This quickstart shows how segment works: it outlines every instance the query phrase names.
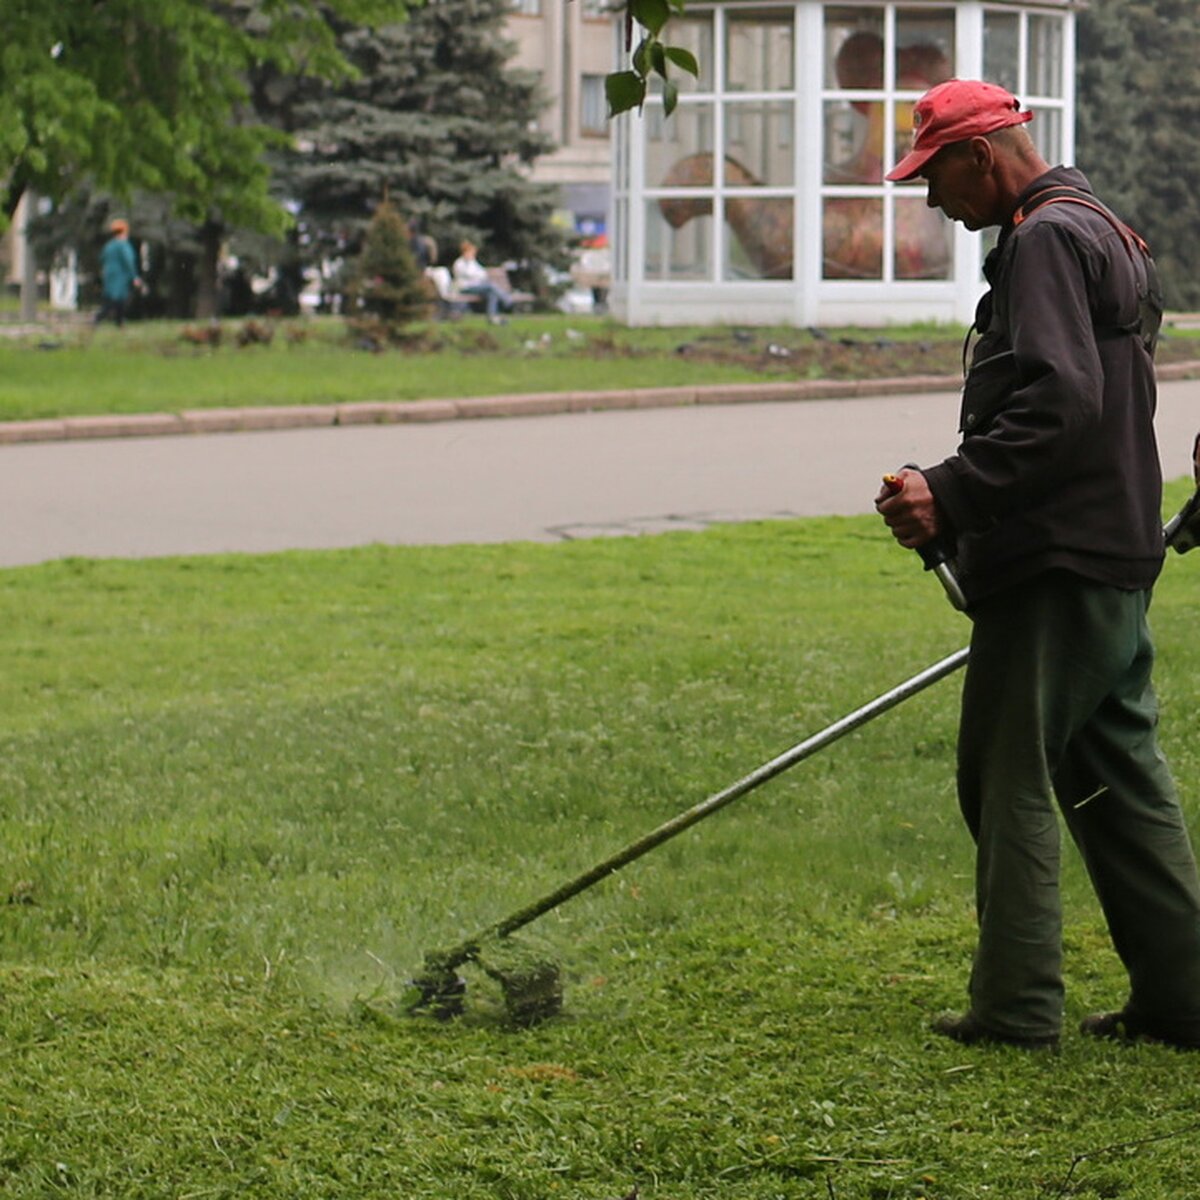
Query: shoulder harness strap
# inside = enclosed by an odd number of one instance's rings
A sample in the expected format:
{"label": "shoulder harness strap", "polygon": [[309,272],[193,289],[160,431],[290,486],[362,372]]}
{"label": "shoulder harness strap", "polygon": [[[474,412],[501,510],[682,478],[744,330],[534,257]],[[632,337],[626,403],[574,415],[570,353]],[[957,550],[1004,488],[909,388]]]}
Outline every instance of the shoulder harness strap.
{"label": "shoulder harness strap", "polygon": [[[1162,321],[1164,306],[1159,276],[1147,243],[1132,229],[1088,193],[1068,185],[1058,185],[1039,192],[1017,210],[1012,217],[1013,228],[1019,227],[1032,213],[1045,206],[1058,203],[1071,203],[1090,209],[1103,217],[1120,236],[1138,275],[1138,319],[1128,325],[1112,327],[1113,332],[1137,335],[1148,353],[1153,355]],[[1136,270],[1140,260],[1142,270]]]}

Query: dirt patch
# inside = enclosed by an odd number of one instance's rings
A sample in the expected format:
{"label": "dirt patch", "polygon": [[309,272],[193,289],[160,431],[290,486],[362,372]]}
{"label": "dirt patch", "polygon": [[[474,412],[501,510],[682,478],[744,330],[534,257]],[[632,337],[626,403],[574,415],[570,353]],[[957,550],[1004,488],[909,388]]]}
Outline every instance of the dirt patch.
{"label": "dirt patch", "polygon": [[[797,331],[794,335],[765,338],[749,332],[736,332],[701,336],[679,344],[674,353],[687,360],[746,366],[774,378],[835,379],[895,378],[916,375],[959,375],[963,369],[963,341],[957,337],[915,340],[865,336],[841,336],[815,331]],[[1163,337],[1155,359],[1160,365],[1200,359],[1200,342],[1193,338]],[[595,354],[600,347],[591,344],[581,352]]]}
{"label": "dirt patch", "polygon": [[858,379],[956,373],[961,371],[962,344],[958,339],[892,340],[885,337],[842,337],[798,331],[795,335],[766,339],[751,335],[704,336],[678,345],[675,353],[687,360],[746,366],[772,377],[818,379]]}

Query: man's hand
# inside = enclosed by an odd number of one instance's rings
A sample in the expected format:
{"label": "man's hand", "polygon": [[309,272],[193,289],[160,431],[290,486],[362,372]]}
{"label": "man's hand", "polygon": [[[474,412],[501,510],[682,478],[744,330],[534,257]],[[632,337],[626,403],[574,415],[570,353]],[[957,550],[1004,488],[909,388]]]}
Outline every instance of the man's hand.
{"label": "man's hand", "polygon": [[916,549],[937,537],[941,531],[939,516],[934,498],[922,472],[904,467],[894,476],[900,486],[884,484],[875,500],[875,506],[896,539],[905,548]]}

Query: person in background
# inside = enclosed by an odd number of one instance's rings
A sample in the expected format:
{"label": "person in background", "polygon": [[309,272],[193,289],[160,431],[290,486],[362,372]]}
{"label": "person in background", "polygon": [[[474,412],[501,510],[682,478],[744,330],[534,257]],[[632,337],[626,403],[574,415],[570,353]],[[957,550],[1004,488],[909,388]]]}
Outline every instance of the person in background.
{"label": "person in background", "polygon": [[96,324],[110,317],[118,327],[123,326],[132,290],[136,287],[140,290],[142,286],[135,252],[129,242],[129,225],[124,219],[114,219],[110,226],[111,236],[102,249],[100,259],[102,286],[102,302],[96,317]]}
{"label": "person in background", "polygon": [[463,240],[460,246],[460,255],[452,265],[452,274],[457,288],[461,293],[484,296],[487,318],[494,324],[502,323],[501,309],[507,312],[513,309],[512,297],[491,279],[486,269],[478,260],[476,246],[469,240]]}

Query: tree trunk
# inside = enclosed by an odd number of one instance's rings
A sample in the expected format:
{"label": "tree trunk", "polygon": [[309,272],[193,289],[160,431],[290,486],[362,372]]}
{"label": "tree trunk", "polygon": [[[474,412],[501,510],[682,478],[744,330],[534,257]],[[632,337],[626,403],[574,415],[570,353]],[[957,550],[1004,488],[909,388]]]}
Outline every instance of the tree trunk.
{"label": "tree trunk", "polygon": [[29,236],[29,228],[36,214],[37,197],[32,189],[25,189],[23,196],[24,202],[21,236],[22,254],[22,269],[20,287],[20,320],[25,323],[37,322],[38,314],[38,289],[36,257],[32,240]]}
{"label": "tree trunk", "polygon": [[221,222],[211,219],[206,221],[201,230],[201,252],[198,264],[195,300],[195,315],[197,319],[215,319],[218,315],[218,276],[219,260],[224,228]]}

